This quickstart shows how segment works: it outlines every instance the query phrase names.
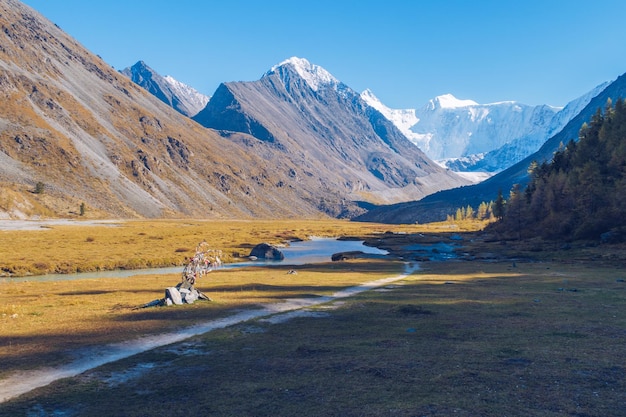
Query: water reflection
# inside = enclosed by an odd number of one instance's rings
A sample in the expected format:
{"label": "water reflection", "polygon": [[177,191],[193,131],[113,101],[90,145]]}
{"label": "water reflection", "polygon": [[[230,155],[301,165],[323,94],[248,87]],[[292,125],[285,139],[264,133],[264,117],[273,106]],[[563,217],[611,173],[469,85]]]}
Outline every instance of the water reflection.
{"label": "water reflection", "polygon": [[403,246],[402,250],[412,251],[414,255],[423,256],[433,261],[438,260],[444,260],[451,259],[456,257],[455,249],[456,249],[454,245],[449,244],[442,242],[437,243],[421,244],[414,244],[406,246]]}
{"label": "water reflection", "polygon": [[[280,248],[286,258],[282,261],[273,261],[259,260],[225,264],[222,269],[261,265],[298,265],[331,261],[331,256],[337,252],[360,251],[368,254],[385,255],[389,252],[373,247],[365,246],[362,241],[346,241],[329,238],[316,238],[304,241],[293,242],[288,246]],[[159,274],[169,274],[182,273],[184,266],[153,268],[130,270],[122,270],[102,271],[67,274],[51,274],[35,276],[8,278],[0,278],[0,282],[35,281],[41,282],[48,281],[58,281],[82,279],[113,278],[125,278],[138,275]]]}
{"label": "water reflection", "polygon": [[326,262],[331,261],[331,257],[334,253],[353,251],[360,251],[368,254],[385,255],[389,252],[373,247],[365,246],[362,241],[345,241],[327,238],[312,238],[311,240],[298,242],[293,242],[287,247],[280,249],[286,257],[282,264],[292,264],[296,265],[301,264]]}

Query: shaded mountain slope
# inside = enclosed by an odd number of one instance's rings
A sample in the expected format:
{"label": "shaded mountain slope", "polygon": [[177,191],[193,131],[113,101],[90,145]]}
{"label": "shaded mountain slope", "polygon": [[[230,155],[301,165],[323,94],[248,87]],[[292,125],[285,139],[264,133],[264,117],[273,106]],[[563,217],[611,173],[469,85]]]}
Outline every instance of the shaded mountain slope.
{"label": "shaded mountain slope", "polygon": [[365,103],[358,94],[337,80],[323,69],[299,58],[291,58],[273,68],[258,81],[225,83],[219,86],[206,108],[193,118],[202,125],[222,131],[247,133],[270,145],[298,166],[295,175],[300,178],[317,176],[319,189],[329,191],[336,190],[347,199],[383,203],[411,200],[445,188],[453,187],[468,182],[443,169],[429,159],[416,147],[388,120],[379,112]]}
{"label": "shaded mountain slope", "polygon": [[604,108],[608,99],[616,100],[621,97],[626,97],[626,75],[622,75],[606,87],[602,92],[592,99],[586,107],[565,126],[562,130],[547,141],[538,151],[516,164],[494,176],[478,184],[438,192],[417,201],[377,207],[357,218],[357,220],[393,223],[404,223],[425,222],[445,220],[448,214],[453,214],[457,208],[468,206],[477,207],[481,202],[495,200],[500,189],[506,197],[514,184],[526,185],[529,180],[528,168],[533,161],[541,162],[551,160],[554,153],[562,144],[566,144],[571,140],[577,140],[580,129],[584,123],[589,121],[598,108]]}
{"label": "shaded mountain slope", "polygon": [[123,74],[155,96],[185,116],[191,117],[195,115],[204,108],[209,100],[208,96],[203,95],[191,87],[180,82],[169,76],[163,77],[143,62],[144,61],[140,61],[132,66],[119,71]]}

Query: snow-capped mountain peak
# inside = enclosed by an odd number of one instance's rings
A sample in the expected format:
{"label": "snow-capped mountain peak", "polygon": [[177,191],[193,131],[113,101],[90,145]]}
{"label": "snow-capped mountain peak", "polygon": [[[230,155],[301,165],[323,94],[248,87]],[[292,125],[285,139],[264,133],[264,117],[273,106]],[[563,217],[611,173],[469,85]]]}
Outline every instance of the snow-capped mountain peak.
{"label": "snow-capped mountain peak", "polygon": [[164,79],[170,86],[171,90],[176,96],[185,98],[189,106],[193,109],[192,113],[195,114],[205,107],[211,97],[198,92],[197,90],[190,86],[177,80],[170,75],[166,75]]}
{"label": "snow-capped mountain peak", "polygon": [[478,105],[478,103],[472,100],[463,100],[457,98],[451,94],[445,94],[436,97],[429,101],[429,106],[431,110],[439,108],[444,109],[453,109],[471,106]]}
{"label": "snow-capped mountain peak", "polygon": [[311,64],[307,59],[296,57],[292,57],[272,67],[265,75],[270,75],[276,73],[280,73],[281,68],[286,67],[292,68],[314,91],[318,91],[323,86],[329,86],[335,88],[341,83],[333,75],[319,65]]}
{"label": "snow-capped mountain peak", "polygon": [[120,71],[123,74],[158,98],[162,101],[181,113],[189,117],[192,117],[205,107],[210,99],[210,97],[199,92],[193,88],[179,81],[168,75],[164,77],[159,74],[142,61],[138,61],[137,63]]}
{"label": "snow-capped mountain peak", "polygon": [[451,95],[444,95],[431,100],[426,106],[415,111],[420,122],[410,128],[413,132],[424,135],[427,141],[414,142],[434,160],[468,157],[489,152],[517,139],[521,139],[526,143],[533,143],[532,147],[538,147],[546,139],[546,133],[554,116],[560,110],[547,106],[531,106],[512,101],[505,101],[487,104],[480,104],[472,100],[460,100]]}
{"label": "snow-capped mountain peak", "polygon": [[[559,131],[591,101],[607,84],[602,84],[583,96],[571,102],[563,108],[545,105],[530,106],[514,101],[504,101],[487,104],[480,104],[472,100],[461,100],[450,94],[441,95],[432,99],[424,106],[415,110],[411,109],[397,110],[388,108],[369,91],[362,92],[361,96],[371,107],[375,108],[396,125],[406,136],[432,159],[455,171],[469,170],[474,171],[497,172],[510,166],[534,152],[550,137]],[[401,115],[409,114],[409,118],[402,119]]]}
{"label": "snow-capped mountain peak", "polygon": [[386,118],[394,123],[407,138],[416,143],[423,139],[422,136],[415,133],[410,130],[411,127],[417,124],[419,120],[414,109],[391,109],[382,103],[374,94],[371,90],[367,89],[361,93],[361,98],[371,107],[383,114]]}

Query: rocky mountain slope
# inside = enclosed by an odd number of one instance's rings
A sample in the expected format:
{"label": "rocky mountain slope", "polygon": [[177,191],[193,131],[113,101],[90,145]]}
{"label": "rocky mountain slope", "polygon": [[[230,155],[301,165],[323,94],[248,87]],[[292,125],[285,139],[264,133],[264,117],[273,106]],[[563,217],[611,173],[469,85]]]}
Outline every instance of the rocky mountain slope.
{"label": "rocky mountain slope", "polygon": [[533,161],[540,163],[551,160],[554,153],[561,146],[572,140],[577,140],[581,126],[590,120],[592,116],[599,108],[604,109],[609,99],[615,101],[619,98],[626,98],[626,73],[609,84],[598,94],[574,117],[568,122],[564,128],[549,139],[536,152],[514,165],[483,182],[470,186],[441,191],[428,196],[418,201],[395,204],[376,208],[357,218],[358,220],[395,223],[403,223],[424,222],[444,220],[448,214],[453,214],[457,208],[470,205],[475,208],[483,201],[491,201],[496,199],[498,191],[501,190],[506,199],[514,184],[527,185],[529,178],[528,169]]}
{"label": "rocky mountain slope", "polygon": [[142,61],[138,61],[137,63],[120,71],[134,82],[142,87],[165,103],[169,105],[184,115],[190,117],[195,115],[207,105],[210,97],[200,93],[192,87],[185,84],[177,80],[171,76],[162,76],[147,65]]}
{"label": "rocky mountain slope", "polygon": [[[233,134],[229,139],[201,126],[172,109],[116,71],[36,12],[16,0],[0,0],[0,93],[3,104],[0,111],[0,217],[65,216],[77,215],[82,202],[86,207],[85,216],[114,217],[154,217],[181,216],[210,217],[287,217],[318,216],[323,214],[319,202],[327,197],[316,190],[314,181],[304,176],[299,180],[292,175],[299,169],[294,163],[277,155],[271,147],[245,134]],[[326,203],[334,208],[337,199]]]}
{"label": "rocky mountain slope", "polygon": [[[278,106],[259,94],[253,102],[238,94],[241,105],[256,110],[255,118],[239,113],[250,128],[218,131],[204,127],[182,115],[112,68],[34,10],[15,0],[0,0],[0,96],[4,104],[0,109],[0,217],[69,216],[82,214],[86,217],[116,217],[289,218],[350,215],[361,211],[356,200],[375,202],[402,201],[459,184],[458,179],[412,154],[403,155],[407,141],[378,114],[365,112],[370,131],[376,129],[385,139],[376,143],[352,133],[335,143],[338,131],[344,134],[366,119],[352,120],[349,126],[335,118],[336,125],[321,123],[299,128],[315,136],[301,136],[299,131],[282,130],[287,126],[296,128],[301,121],[281,126],[280,119],[297,117],[296,107],[289,109],[283,102]],[[298,93],[317,98],[307,106],[320,108],[332,95],[302,90]],[[341,153],[360,154],[367,167],[359,167],[357,163],[341,166],[335,161],[351,159]],[[278,77],[268,75],[263,82],[287,94]],[[296,140],[313,142],[326,137],[325,147],[292,143]],[[294,97],[281,96],[284,100],[305,105]],[[359,150],[360,144],[373,145],[370,151]],[[362,103],[345,101],[357,109]],[[305,81],[294,79],[290,88]],[[276,119],[266,118],[261,113],[276,115]],[[353,147],[345,146],[342,141],[351,141]],[[217,101],[224,103],[226,93]]]}
{"label": "rocky mountain slope", "polygon": [[350,199],[379,202],[417,198],[441,189],[460,185],[467,182],[440,167],[428,158],[416,147],[387,119],[379,112],[366,104],[357,93],[336,79],[324,69],[295,56],[275,66],[258,81],[225,83],[219,86],[206,108],[193,118],[202,125],[222,131],[247,133],[270,145],[301,168],[298,177],[319,175],[318,187],[324,190],[338,189]]}

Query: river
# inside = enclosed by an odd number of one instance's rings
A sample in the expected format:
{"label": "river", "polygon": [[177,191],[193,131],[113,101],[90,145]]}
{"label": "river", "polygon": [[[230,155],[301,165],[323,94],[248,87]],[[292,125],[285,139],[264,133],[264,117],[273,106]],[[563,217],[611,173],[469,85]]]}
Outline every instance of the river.
{"label": "river", "polygon": [[[286,258],[281,261],[273,261],[261,260],[240,262],[225,264],[222,268],[226,269],[250,266],[293,265],[297,265],[326,262],[331,261],[331,257],[334,253],[353,251],[361,251],[366,254],[379,255],[385,255],[389,252],[373,247],[365,246],[362,241],[340,240],[329,238],[314,237],[309,240],[291,242],[288,246],[279,248]],[[0,283],[5,282],[34,281],[40,282],[85,279],[112,278],[125,278],[139,275],[160,274],[169,274],[182,273],[183,266],[141,269],[86,272],[67,274],[52,274],[22,277],[0,278]]]}

